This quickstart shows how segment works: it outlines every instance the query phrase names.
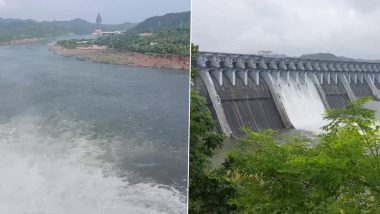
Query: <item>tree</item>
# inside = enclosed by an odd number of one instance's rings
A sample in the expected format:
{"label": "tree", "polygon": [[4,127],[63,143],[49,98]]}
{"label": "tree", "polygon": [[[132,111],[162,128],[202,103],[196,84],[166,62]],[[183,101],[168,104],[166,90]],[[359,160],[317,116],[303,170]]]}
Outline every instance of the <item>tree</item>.
{"label": "tree", "polygon": [[[233,151],[229,153],[223,167],[225,171],[224,177],[236,186],[236,193],[229,202],[236,207],[238,213],[380,213],[380,199],[379,134],[379,127],[376,123],[374,111],[362,107],[369,99],[363,98],[349,104],[346,109],[330,109],[326,111],[325,118],[329,124],[322,128],[325,132],[319,136],[319,143],[315,145],[308,139],[295,138],[284,136],[279,136],[275,131],[269,130],[261,132],[254,132],[246,129],[247,137],[239,141]],[[285,142],[280,144],[274,139],[281,139]]]}
{"label": "tree", "polygon": [[214,150],[221,147],[223,143],[223,136],[215,131],[216,125],[206,105],[206,100],[202,97],[198,96],[193,90],[191,96],[191,108],[190,141],[190,159],[189,182],[189,213],[227,213],[234,208],[227,203],[234,193],[234,189],[230,182],[223,178],[224,171],[214,170],[210,167],[209,158],[213,156]]}
{"label": "tree", "polygon": [[[222,146],[224,138],[224,136],[216,131],[218,124],[214,121],[210,112],[206,104],[206,100],[204,97],[198,96],[195,91],[191,91],[190,120],[190,129],[189,180],[189,213],[228,213],[235,208],[227,203],[234,193],[234,188],[229,181],[225,180],[223,169],[215,170],[210,166],[209,159],[214,155],[214,151]],[[197,46],[192,45],[192,57],[195,57],[197,50]],[[192,68],[192,72],[196,72],[196,68]],[[191,76],[195,78],[195,75]]]}

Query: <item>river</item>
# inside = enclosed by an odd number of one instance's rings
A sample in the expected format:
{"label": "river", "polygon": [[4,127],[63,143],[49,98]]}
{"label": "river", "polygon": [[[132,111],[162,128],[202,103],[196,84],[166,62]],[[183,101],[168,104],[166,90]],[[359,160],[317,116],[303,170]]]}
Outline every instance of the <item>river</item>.
{"label": "river", "polygon": [[0,213],[60,213],[82,214],[87,213],[186,213],[188,109],[188,73],[183,71],[101,64],[57,56],[48,51],[47,43],[41,42],[27,45],[0,46]]}

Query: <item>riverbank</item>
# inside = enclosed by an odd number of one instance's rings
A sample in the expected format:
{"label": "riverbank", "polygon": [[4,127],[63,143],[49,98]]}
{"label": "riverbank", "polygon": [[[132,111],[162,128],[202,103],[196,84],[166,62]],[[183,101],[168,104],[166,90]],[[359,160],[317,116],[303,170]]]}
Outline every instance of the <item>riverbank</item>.
{"label": "riverbank", "polygon": [[169,55],[152,55],[144,54],[133,52],[122,52],[102,46],[86,47],[87,48],[68,49],[64,48],[56,44],[49,44],[49,49],[53,52],[58,55],[69,57],[73,57],[82,60],[90,60],[94,62],[103,63],[135,66],[146,67],[165,68],[181,70],[188,70],[190,61],[189,57]]}

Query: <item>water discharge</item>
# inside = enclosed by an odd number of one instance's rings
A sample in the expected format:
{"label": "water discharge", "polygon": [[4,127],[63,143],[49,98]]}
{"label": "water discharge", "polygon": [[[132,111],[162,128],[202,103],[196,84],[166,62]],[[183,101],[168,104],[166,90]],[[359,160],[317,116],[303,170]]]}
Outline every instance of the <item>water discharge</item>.
{"label": "water discharge", "polygon": [[48,135],[36,118],[20,118],[0,127],[0,166],[2,173],[0,177],[1,190],[0,199],[0,209],[2,213],[116,213],[179,213],[184,212],[182,204],[181,193],[169,186],[159,185],[152,183],[129,184],[128,180],[122,179],[113,173],[110,165],[99,161],[99,157],[105,153],[96,145],[102,142],[95,142],[87,138],[83,126],[72,121],[67,121],[59,124],[59,135]]}
{"label": "water discharge", "polygon": [[291,77],[288,82],[285,77],[281,77],[278,83],[280,95],[285,108],[287,114],[291,122],[296,129],[299,129],[319,133],[321,128],[324,124],[323,118],[322,116],[324,112],[324,107],[323,103],[320,98],[317,90],[311,79],[308,76],[305,83],[305,80],[301,80],[297,83],[295,79]]}
{"label": "water discharge", "polygon": [[146,213],[186,213],[187,130],[186,122],[188,117],[186,110],[188,105],[188,75],[178,71],[97,64],[59,57],[48,52],[45,43],[25,46],[0,46],[0,92],[0,187],[0,213],[57,214],[71,213],[76,214],[89,213],[93,214]]}

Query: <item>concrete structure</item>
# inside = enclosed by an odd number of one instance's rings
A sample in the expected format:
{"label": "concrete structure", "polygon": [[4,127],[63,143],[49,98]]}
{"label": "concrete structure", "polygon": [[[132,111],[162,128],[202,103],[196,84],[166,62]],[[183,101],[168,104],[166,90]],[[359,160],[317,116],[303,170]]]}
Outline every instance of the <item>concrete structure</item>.
{"label": "concrete structure", "polygon": [[125,33],[118,31],[104,31],[103,33],[102,31],[101,37],[111,37],[113,38],[120,35],[122,35]]}
{"label": "concrete structure", "polygon": [[96,19],[96,21],[97,27],[94,33],[93,33],[97,38],[98,36],[98,38],[102,36],[103,32],[103,30],[101,28],[102,20],[102,18],[99,12]]}
{"label": "concrete structure", "polygon": [[345,107],[348,101],[363,96],[371,96],[375,99],[380,99],[380,90],[375,86],[380,86],[380,63],[348,61],[331,61],[311,60],[296,58],[281,58],[265,57],[258,55],[250,55],[206,52],[200,52],[195,63],[202,81],[196,87],[206,87],[208,90],[202,90],[205,96],[209,97],[209,103],[221,126],[221,130],[228,136],[237,136],[241,135],[239,128],[244,125],[257,130],[269,128],[276,129],[293,127],[287,116],[280,98],[279,85],[280,78],[287,80],[291,78],[298,84],[305,83],[306,78],[310,78],[316,87],[319,95],[326,108],[340,108]]}
{"label": "concrete structure", "polygon": [[96,19],[97,29],[101,29],[102,19],[102,18],[100,14],[99,12]]}

